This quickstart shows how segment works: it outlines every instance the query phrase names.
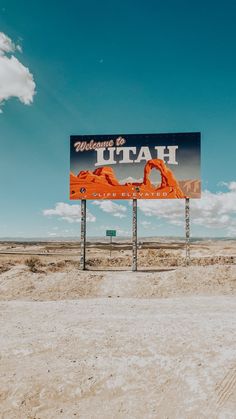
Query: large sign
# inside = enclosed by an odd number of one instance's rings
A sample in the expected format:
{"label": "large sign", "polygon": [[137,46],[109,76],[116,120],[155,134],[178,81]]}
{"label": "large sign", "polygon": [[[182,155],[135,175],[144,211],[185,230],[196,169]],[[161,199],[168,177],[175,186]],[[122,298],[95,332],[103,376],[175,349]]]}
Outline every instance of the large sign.
{"label": "large sign", "polygon": [[70,199],[76,200],[81,199],[157,199],[200,198],[201,194],[200,165],[200,133],[155,134],[134,134],[102,135],[75,135],[71,136],[70,150],[71,154]]}

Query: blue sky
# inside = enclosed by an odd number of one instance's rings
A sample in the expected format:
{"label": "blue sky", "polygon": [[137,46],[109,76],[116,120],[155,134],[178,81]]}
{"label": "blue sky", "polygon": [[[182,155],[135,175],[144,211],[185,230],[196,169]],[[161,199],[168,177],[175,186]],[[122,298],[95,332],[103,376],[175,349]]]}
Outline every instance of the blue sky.
{"label": "blue sky", "polygon": [[[236,1],[153,1],[113,1],[82,1],[78,0],[62,1],[0,0],[0,31],[21,47],[9,54],[17,58],[31,73],[36,86],[31,105],[26,105],[17,98],[11,97],[2,101],[0,120],[0,189],[0,236],[37,236],[78,235],[80,226],[69,200],[69,135],[74,134],[92,134],[202,131],[202,172],[203,188],[209,191],[199,203],[193,203],[192,235],[236,235],[235,138],[236,106],[236,25]],[[181,203],[165,203],[159,202],[140,203],[139,220],[139,235],[183,235]],[[88,225],[88,235],[103,235],[106,228],[116,227],[121,234],[129,232],[131,224],[130,203],[118,201],[112,204],[120,205],[88,203],[91,219]],[[59,208],[55,205],[60,202],[64,204]],[[48,215],[43,210],[52,210]]]}

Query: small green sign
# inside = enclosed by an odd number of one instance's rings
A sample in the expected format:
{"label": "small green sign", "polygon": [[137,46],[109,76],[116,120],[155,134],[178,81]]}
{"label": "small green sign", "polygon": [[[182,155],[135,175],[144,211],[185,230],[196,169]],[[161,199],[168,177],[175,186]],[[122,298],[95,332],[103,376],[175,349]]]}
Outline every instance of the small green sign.
{"label": "small green sign", "polygon": [[110,236],[115,237],[116,235],[116,230],[106,230],[106,236]]}

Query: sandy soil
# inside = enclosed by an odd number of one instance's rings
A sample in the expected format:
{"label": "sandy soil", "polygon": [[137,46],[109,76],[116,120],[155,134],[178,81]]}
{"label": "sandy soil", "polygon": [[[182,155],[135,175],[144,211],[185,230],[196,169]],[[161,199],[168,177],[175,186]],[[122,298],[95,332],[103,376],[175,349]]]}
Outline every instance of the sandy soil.
{"label": "sandy soil", "polygon": [[[89,245],[88,267],[93,270],[82,272],[78,270],[79,251],[77,244],[18,244],[0,243],[0,324],[1,329],[0,372],[0,417],[4,419],[107,418],[129,418],[192,419],[205,418],[236,419],[236,403],[236,244],[232,241],[211,241],[195,243],[192,247],[192,264],[188,267],[184,266],[184,248],[181,242],[167,243],[163,241],[159,245],[144,243],[140,245],[139,260],[142,270],[134,274],[127,270],[131,255],[129,243],[119,243],[111,258],[105,244]],[[38,255],[32,266],[29,262],[31,255]]]}

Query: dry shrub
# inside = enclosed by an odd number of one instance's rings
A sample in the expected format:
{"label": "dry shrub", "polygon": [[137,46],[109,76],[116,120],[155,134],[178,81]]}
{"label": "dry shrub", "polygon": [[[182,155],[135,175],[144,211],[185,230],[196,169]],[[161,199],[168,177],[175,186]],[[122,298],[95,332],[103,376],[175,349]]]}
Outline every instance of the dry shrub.
{"label": "dry shrub", "polygon": [[13,265],[14,267],[14,264],[12,263],[7,262],[5,263],[1,263],[0,266],[0,274],[6,272],[12,268]]}
{"label": "dry shrub", "polygon": [[47,264],[47,271],[52,272],[54,272],[65,271],[66,269],[73,268],[79,269],[79,261],[77,260],[64,259],[66,260],[62,260],[55,262],[51,262]]}
{"label": "dry shrub", "polygon": [[39,258],[35,257],[33,257],[33,256],[25,260],[25,265],[29,267],[29,270],[34,273],[39,271],[39,269],[42,265]]}
{"label": "dry shrub", "polygon": [[48,264],[48,270],[51,272],[63,271],[66,265],[65,261],[61,261],[57,262],[52,262]]}
{"label": "dry shrub", "polygon": [[65,259],[65,261],[64,261],[66,265],[67,266],[71,266],[77,268],[79,268],[80,264],[79,260]]}
{"label": "dry shrub", "polygon": [[173,254],[169,252],[164,249],[158,249],[156,253],[157,257],[161,258],[165,258],[173,256],[171,255]]}
{"label": "dry shrub", "polygon": [[124,257],[107,257],[106,259],[101,257],[88,258],[86,261],[86,265],[88,266],[95,267],[119,267],[126,266],[131,264],[131,257],[129,256]]}
{"label": "dry shrub", "polygon": [[66,265],[65,261],[58,261],[56,264],[56,266],[60,269],[64,268]]}

